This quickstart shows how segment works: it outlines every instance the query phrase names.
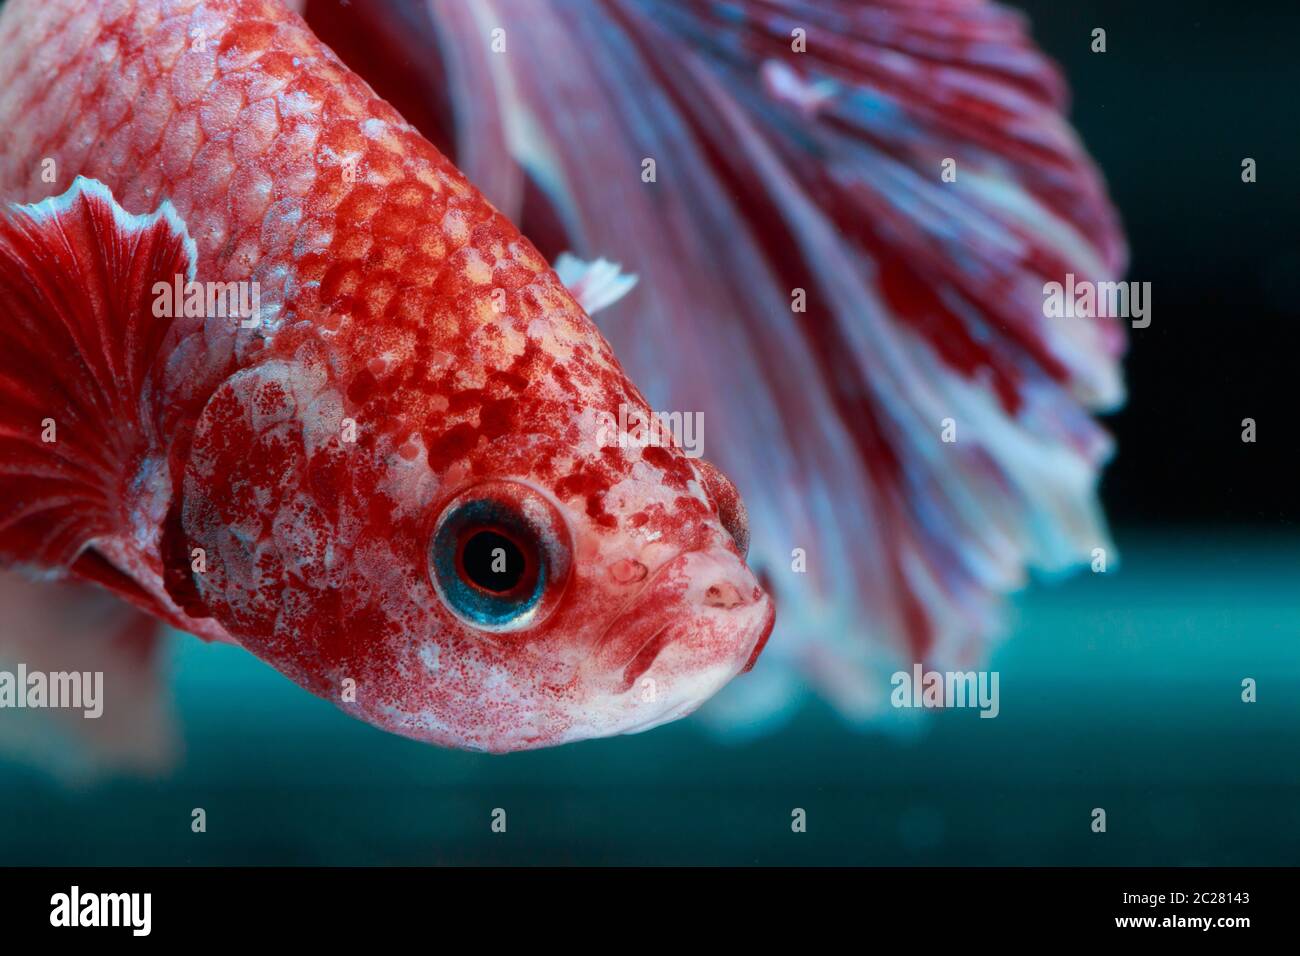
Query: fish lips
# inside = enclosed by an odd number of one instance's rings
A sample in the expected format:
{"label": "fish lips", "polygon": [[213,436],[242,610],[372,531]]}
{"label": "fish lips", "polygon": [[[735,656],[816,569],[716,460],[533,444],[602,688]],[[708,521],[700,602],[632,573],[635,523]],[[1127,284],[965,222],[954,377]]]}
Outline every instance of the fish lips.
{"label": "fish lips", "polygon": [[775,619],[775,606],[746,565],[730,550],[715,548],[682,553],[665,563],[648,580],[630,604],[610,624],[594,648],[591,663],[616,693],[625,694],[640,683],[648,706],[664,691],[674,704],[692,710],[734,676],[750,669],[771,633]]}

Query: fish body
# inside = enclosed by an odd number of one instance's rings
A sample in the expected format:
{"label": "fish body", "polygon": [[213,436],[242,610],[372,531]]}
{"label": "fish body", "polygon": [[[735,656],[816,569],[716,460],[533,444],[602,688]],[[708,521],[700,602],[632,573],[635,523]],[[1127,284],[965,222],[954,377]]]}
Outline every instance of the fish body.
{"label": "fish body", "polygon": [[[236,642],[310,690],[374,725],[443,745],[504,752],[647,728],[688,713],[755,659],[773,626],[773,605],[744,563],[744,508],[727,478],[675,445],[609,442],[599,423],[651,411],[581,307],[536,249],[424,138],[322,44],[299,17],[274,0],[11,1],[0,11],[0,198],[12,204],[0,228],[0,303],[14,319],[0,334],[0,561],[105,585],[146,611],[206,639]],[[213,316],[179,302],[189,286],[255,289],[256,316]]]}

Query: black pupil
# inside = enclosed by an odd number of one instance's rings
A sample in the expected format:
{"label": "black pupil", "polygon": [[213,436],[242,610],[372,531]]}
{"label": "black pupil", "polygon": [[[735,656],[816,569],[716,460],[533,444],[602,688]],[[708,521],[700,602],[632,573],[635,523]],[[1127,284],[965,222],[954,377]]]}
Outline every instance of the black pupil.
{"label": "black pupil", "polygon": [[482,589],[494,592],[507,592],[512,590],[520,583],[525,571],[525,559],[521,549],[509,538],[492,530],[480,530],[475,532],[466,540],[462,554],[463,574],[469,582]]}

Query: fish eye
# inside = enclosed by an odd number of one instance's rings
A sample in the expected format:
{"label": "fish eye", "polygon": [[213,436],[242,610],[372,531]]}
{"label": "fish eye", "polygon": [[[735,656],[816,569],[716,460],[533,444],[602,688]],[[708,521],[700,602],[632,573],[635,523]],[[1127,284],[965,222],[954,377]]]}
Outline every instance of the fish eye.
{"label": "fish eye", "polygon": [[563,521],[553,505],[533,488],[519,483],[499,481],[464,492],[442,509],[432,536],[429,559],[432,579],[440,599],[457,617],[481,631],[516,631],[536,624],[549,614],[568,575],[569,555]]}

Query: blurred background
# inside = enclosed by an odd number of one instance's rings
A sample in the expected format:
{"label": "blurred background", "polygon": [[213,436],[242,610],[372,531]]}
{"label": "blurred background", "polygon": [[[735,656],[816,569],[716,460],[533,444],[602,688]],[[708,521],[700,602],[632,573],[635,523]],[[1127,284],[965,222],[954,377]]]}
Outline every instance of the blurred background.
{"label": "blurred background", "polygon": [[[824,705],[809,699],[793,720],[766,736],[728,741],[693,719],[640,735],[504,757],[443,751],[387,735],[341,714],[241,651],[177,636],[171,664],[184,753],[175,772],[156,779],[68,778],[0,757],[0,864],[485,864],[1284,865],[1300,861],[1300,531],[1297,525],[1296,322],[1300,317],[1300,200],[1292,165],[1300,152],[1294,49],[1300,22],[1295,3],[1232,5],[1174,0],[1022,3],[1039,44],[1062,65],[1074,91],[1073,121],[1107,178],[1134,252],[1129,278],[1153,284],[1153,325],[1133,332],[1126,367],[1129,405],[1108,420],[1119,447],[1102,489],[1122,562],[1107,573],[1039,583],[1013,598],[1012,627],[987,667],[1001,673],[1001,714],[981,721],[975,712],[892,712],[867,730],[848,727]],[[1090,31],[1100,25],[1108,31],[1108,53],[1089,53]],[[1259,182],[1243,185],[1239,165],[1247,155],[1258,160]],[[1241,680],[1258,680],[1258,703],[1241,703]],[[1240,442],[1241,419],[1258,421],[1258,442]],[[807,810],[807,833],[791,833],[792,809]],[[1094,807],[1107,810],[1107,833],[1089,830]],[[191,809],[207,812],[207,833],[191,833]],[[507,833],[490,832],[493,808],[507,811]]]}

